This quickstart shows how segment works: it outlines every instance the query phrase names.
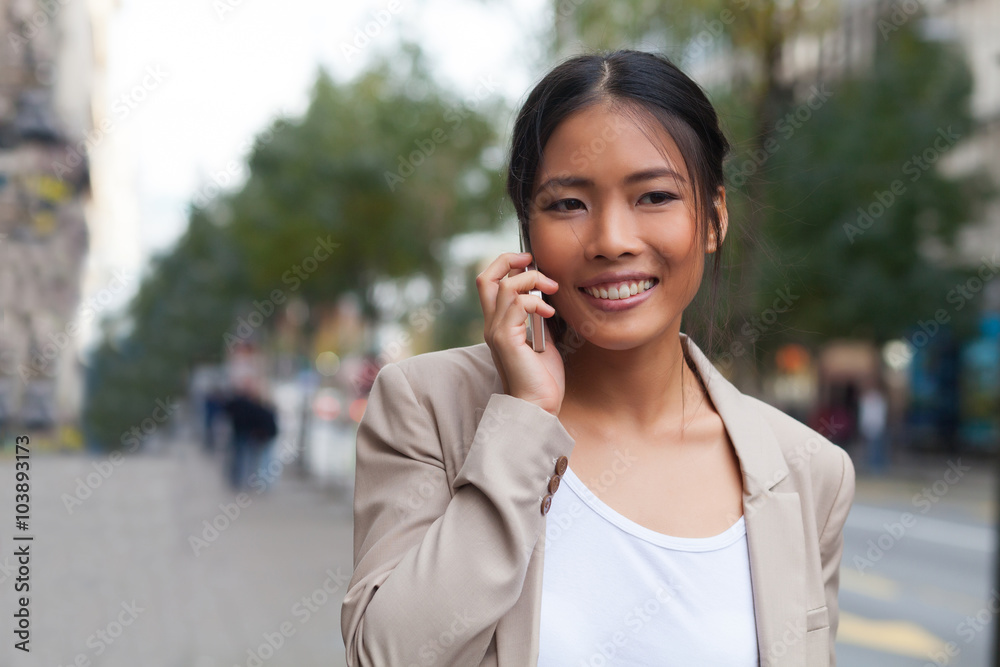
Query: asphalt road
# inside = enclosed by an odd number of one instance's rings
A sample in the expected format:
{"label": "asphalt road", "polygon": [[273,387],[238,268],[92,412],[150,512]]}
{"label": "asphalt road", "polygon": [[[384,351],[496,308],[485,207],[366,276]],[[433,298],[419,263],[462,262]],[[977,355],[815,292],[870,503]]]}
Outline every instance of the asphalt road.
{"label": "asphalt road", "polygon": [[842,562],[840,595],[841,617],[838,635],[838,663],[852,667],[915,667],[936,666],[986,667],[989,663],[996,611],[1000,609],[1000,595],[994,582],[995,522],[994,479],[988,463],[942,458],[928,460],[890,478],[859,477],[855,502],[845,529],[845,548]]}

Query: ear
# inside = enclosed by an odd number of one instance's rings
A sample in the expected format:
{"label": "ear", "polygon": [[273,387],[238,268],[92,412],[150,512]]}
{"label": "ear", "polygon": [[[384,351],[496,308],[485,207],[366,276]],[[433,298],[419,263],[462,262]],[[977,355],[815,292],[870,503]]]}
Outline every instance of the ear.
{"label": "ear", "polygon": [[717,195],[713,202],[715,207],[720,221],[721,238],[717,243],[715,236],[714,230],[709,230],[708,243],[705,253],[714,253],[721,242],[725,238],[728,228],[728,211],[726,205],[726,195],[724,186],[719,186]]}

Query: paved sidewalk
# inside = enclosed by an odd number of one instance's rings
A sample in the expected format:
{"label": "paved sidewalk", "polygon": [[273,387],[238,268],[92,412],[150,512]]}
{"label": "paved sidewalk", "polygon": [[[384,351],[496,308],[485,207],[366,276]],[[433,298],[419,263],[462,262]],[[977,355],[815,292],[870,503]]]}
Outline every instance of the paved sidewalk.
{"label": "paved sidewalk", "polygon": [[[352,568],[351,504],[327,494],[316,483],[298,478],[290,465],[270,492],[259,494],[252,489],[240,500],[224,486],[219,459],[206,456],[194,445],[178,442],[155,453],[127,454],[117,467],[107,459],[74,455],[32,456],[31,505],[31,653],[13,649],[14,578],[0,570],[0,615],[3,620],[0,664],[12,667],[50,667],[88,664],[112,667],[222,667],[247,666],[327,667],[345,664],[340,627],[340,606]],[[14,462],[8,458],[0,461],[0,568],[17,565],[11,555],[14,504]],[[68,510],[64,500],[77,494],[85,499]],[[192,547],[192,536],[204,540]]]}

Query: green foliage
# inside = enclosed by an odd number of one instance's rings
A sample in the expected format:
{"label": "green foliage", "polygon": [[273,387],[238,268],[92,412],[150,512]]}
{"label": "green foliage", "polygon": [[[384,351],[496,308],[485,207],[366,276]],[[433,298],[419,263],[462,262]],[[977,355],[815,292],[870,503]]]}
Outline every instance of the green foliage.
{"label": "green foliage", "polygon": [[[783,141],[765,166],[767,209],[763,232],[777,249],[780,262],[766,262],[758,289],[758,308],[762,313],[785,284],[804,296],[780,320],[787,333],[774,339],[810,339],[808,335],[869,337],[881,342],[904,334],[907,328],[945,308],[956,318],[974,309],[956,309],[945,301],[947,292],[964,277],[963,271],[948,261],[958,231],[974,219],[990,190],[984,174],[945,176],[937,166],[959,138],[969,137],[974,128],[968,105],[973,80],[961,54],[953,44],[923,41],[910,25],[902,27],[880,48],[873,68],[859,76],[830,84],[833,95]],[[793,114],[802,107],[787,108]]]}
{"label": "green foliage", "polygon": [[228,231],[211,221],[203,210],[194,209],[186,232],[172,251],[156,259],[123,320],[108,323],[105,338],[90,361],[83,417],[89,439],[109,447],[118,447],[124,433],[151,417],[158,400],[167,403],[182,396],[186,390],[187,369],[198,362],[212,362],[220,359],[222,335],[232,322],[235,303],[249,292],[245,262],[228,236]]}
{"label": "green foliage", "polygon": [[[242,189],[191,211],[188,229],[176,246],[153,262],[125,316],[105,322],[105,339],[90,359],[84,413],[85,428],[90,442],[99,447],[118,448],[125,433],[153,415],[157,400],[165,402],[184,396],[192,365],[223,361],[226,334],[236,333],[236,320],[250,312],[252,301],[269,298],[275,290],[313,306],[333,305],[346,291],[356,293],[368,318],[377,314],[370,290],[377,279],[425,274],[440,288],[442,275],[440,251],[445,241],[454,234],[492,228],[502,195],[496,128],[501,126],[501,107],[487,84],[470,97],[458,97],[431,79],[419,49],[404,43],[401,54],[381,61],[354,81],[341,85],[319,72],[308,109],[300,119],[278,118],[257,140],[249,158],[250,174]],[[257,333],[266,335],[274,320],[268,318]]]}
{"label": "green foliage", "polygon": [[495,108],[480,100],[463,100],[437,89],[416,55],[411,70],[397,73],[385,61],[347,86],[338,87],[322,72],[317,81],[309,111],[297,123],[281,123],[273,129],[273,140],[255,150],[250,160],[251,177],[233,206],[233,231],[254,269],[254,288],[263,291],[291,286],[288,271],[314,252],[320,236],[340,245],[332,257],[301,282],[301,294],[308,302],[319,302],[346,291],[356,292],[367,315],[376,313],[368,290],[377,277],[400,277],[422,272],[440,284],[440,244],[456,233],[490,228],[503,190],[499,175],[483,166],[483,152],[497,147]]}

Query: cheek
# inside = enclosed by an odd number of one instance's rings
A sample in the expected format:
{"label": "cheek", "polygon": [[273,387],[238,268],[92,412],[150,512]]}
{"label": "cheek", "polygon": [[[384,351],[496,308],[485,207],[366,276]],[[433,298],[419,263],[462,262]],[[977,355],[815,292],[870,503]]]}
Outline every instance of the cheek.
{"label": "cheek", "polygon": [[683,293],[696,292],[701,282],[705,261],[705,256],[701,251],[695,235],[695,229],[693,224],[678,224],[676,227],[665,233],[659,239],[658,250],[665,264],[666,271],[673,288]]}
{"label": "cheek", "polygon": [[578,244],[575,243],[575,239],[568,239],[548,231],[538,230],[532,234],[532,251],[538,269],[544,274],[559,282],[562,288],[562,277],[578,260]]}
{"label": "cheek", "polygon": [[665,254],[675,258],[683,260],[697,254],[698,239],[696,226],[689,216],[679,215],[669,217],[663,221],[659,238]]}

